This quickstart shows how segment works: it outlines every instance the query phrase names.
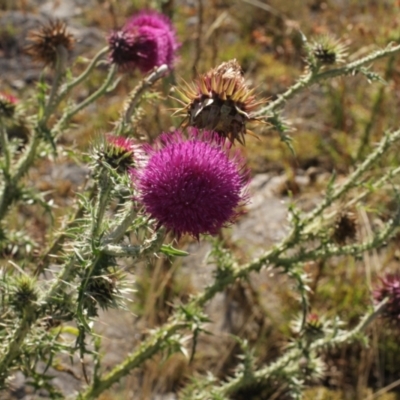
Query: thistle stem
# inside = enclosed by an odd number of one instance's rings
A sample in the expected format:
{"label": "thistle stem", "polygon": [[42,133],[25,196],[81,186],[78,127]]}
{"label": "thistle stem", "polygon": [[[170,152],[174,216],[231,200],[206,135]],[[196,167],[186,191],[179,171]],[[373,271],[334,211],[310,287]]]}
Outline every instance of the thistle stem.
{"label": "thistle stem", "polygon": [[85,71],[83,71],[81,75],[80,75],[70,82],[68,83],[63,87],[59,96],[60,101],[65,98],[70,91],[75,87],[81,83],[86,79],[88,78],[88,77],[97,65],[102,56],[106,54],[109,50],[107,46],[98,52],[91,61],[87,67]]}
{"label": "thistle stem", "polygon": [[10,172],[11,162],[11,158],[9,144],[7,133],[6,129],[1,118],[0,119],[0,145],[4,155],[4,161],[3,172],[5,180],[9,180],[11,171]]}
{"label": "thistle stem", "polygon": [[118,382],[122,377],[127,375],[132,370],[150,358],[164,347],[168,339],[178,331],[186,328],[186,324],[181,322],[182,323],[171,323],[159,330],[142,343],[136,351],[127,356],[125,360],[114,368],[106,375],[102,378],[98,379],[83,393],[77,396],[76,400],[87,400],[96,399],[101,393],[110,388],[113,384]]}
{"label": "thistle stem", "polygon": [[107,76],[101,87],[80,103],[78,104],[70,110],[64,113],[64,114],[57,123],[53,130],[53,131],[58,132],[63,130],[73,116],[95,101],[96,100],[109,90],[110,87],[113,82],[117,72],[117,69],[115,65],[111,66],[111,67]]}
{"label": "thistle stem", "polygon": [[[201,400],[205,400],[210,398],[223,398],[247,386],[257,384],[264,382],[278,374],[283,374],[287,368],[290,368],[293,375],[292,363],[298,361],[303,355],[303,349],[296,348],[287,352],[281,357],[270,365],[257,371],[252,374],[242,374],[221,385],[217,388],[212,390],[213,397],[211,397],[209,392],[196,393],[196,399]],[[309,351],[319,351],[324,349],[325,347],[348,342],[357,337],[361,332],[365,331],[372,322],[377,318],[384,308],[389,299],[385,299],[364,316],[356,327],[349,331],[332,336],[328,336],[311,343]]]}
{"label": "thistle stem", "polygon": [[338,76],[349,75],[357,73],[359,68],[372,62],[390,55],[398,53],[400,50],[400,45],[394,46],[389,44],[385,49],[377,51],[365,57],[348,64],[342,67],[320,72],[310,72],[303,76],[292,86],[285,92],[280,95],[279,94],[277,99],[271,102],[265,107],[252,114],[253,117],[268,116],[273,111],[283,106],[285,102],[294,96],[303,89],[311,85],[320,81],[336,77]]}
{"label": "thistle stem", "polygon": [[133,113],[137,106],[141,98],[145,91],[149,89],[155,82],[165,75],[168,70],[168,66],[164,64],[159,67],[149,75],[138,83],[136,87],[132,90],[124,107],[124,112],[120,119],[115,131],[116,135],[120,135],[124,133],[126,127],[129,123]]}

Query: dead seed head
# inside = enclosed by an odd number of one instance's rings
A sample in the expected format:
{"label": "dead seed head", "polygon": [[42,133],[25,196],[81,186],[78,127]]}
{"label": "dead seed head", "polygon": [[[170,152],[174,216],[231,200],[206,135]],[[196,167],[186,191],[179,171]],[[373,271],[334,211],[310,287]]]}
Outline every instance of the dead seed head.
{"label": "dead seed head", "polygon": [[75,41],[73,35],[68,32],[66,24],[63,22],[58,20],[56,21],[51,21],[47,24],[42,26],[39,30],[29,31],[27,39],[32,43],[27,46],[25,50],[35,61],[43,63],[46,65],[54,66],[57,59],[57,48],[61,46],[65,48],[68,52],[73,49]]}
{"label": "dead seed head", "polygon": [[177,99],[184,107],[177,110],[180,115],[185,117],[184,125],[195,127],[202,130],[215,131],[221,138],[226,138],[232,143],[236,141],[244,145],[246,133],[254,135],[251,131],[247,130],[246,125],[249,122],[257,121],[257,118],[252,118],[251,114],[257,107],[266,101],[255,101],[254,89],[249,90],[245,82],[242,69],[235,59],[221,64],[217,67],[204,74],[199,76],[195,82],[177,90],[183,100]]}

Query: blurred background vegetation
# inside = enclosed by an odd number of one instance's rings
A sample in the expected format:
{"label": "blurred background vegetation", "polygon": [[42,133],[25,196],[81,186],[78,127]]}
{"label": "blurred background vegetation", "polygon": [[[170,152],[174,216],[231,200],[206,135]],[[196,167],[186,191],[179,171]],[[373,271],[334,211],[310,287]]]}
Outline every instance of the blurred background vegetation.
{"label": "blurred background vegetation", "polygon": [[[236,58],[241,65],[249,84],[256,87],[259,98],[274,99],[305,72],[303,37],[311,40],[317,35],[330,34],[348,46],[348,61],[354,60],[400,39],[400,2],[395,0],[162,0],[157,1],[101,0],[79,4],[81,12],[70,19],[73,27],[93,27],[104,33],[105,40],[79,57],[90,57],[106,44],[107,31],[122,26],[127,17],[143,8],[155,8],[170,16],[175,23],[182,46],[175,71],[147,95],[137,116],[138,128],[133,134],[138,138],[151,140],[170,128],[179,126],[180,120],[171,116],[171,109],[177,107],[171,86],[193,78],[224,61]],[[288,102],[282,114],[290,124],[294,155],[276,131],[261,124],[251,128],[260,138],[249,138],[244,152],[254,175],[264,173],[285,177],[276,193],[276,198],[290,198],[306,208],[310,199],[318,199],[332,172],[336,171],[339,181],[345,178],[370,151],[386,129],[399,129],[400,85],[400,64],[397,56],[375,62],[373,68],[386,82],[367,82],[364,76],[341,77],[312,86]],[[101,99],[95,107],[77,115],[69,132],[60,139],[63,150],[55,158],[41,161],[27,178],[31,184],[54,197],[53,218],[37,204],[20,206],[13,211],[15,226],[25,220],[31,242],[22,235],[15,238],[15,248],[2,249],[2,264],[8,260],[34,259],[51,238],[45,235],[49,226],[57,227],[60,216],[72,212],[72,196],[78,184],[63,175],[64,169],[84,165],[95,135],[107,132],[119,115],[122,101],[140,78],[139,73],[127,74],[114,91]],[[400,399],[400,346],[398,330],[378,323],[371,328],[370,346],[351,345],[333,349],[324,356],[327,366],[326,376],[318,382],[312,382],[305,399]],[[370,289],[380,271],[397,270],[400,256],[397,237],[383,253],[374,251],[365,255],[361,261],[347,256],[327,262],[315,262],[306,267],[312,279],[311,308],[328,317],[338,316],[354,325],[370,302]],[[103,395],[102,399],[152,399],[154,393],[176,393],[188,380],[189,374],[212,372],[221,379],[230,375],[241,349],[227,333],[224,338],[203,338],[193,362],[189,364],[184,357],[175,355],[162,363],[157,359],[147,363],[145,369],[127,378],[113,392]],[[253,324],[232,333],[248,340],[255,349],[259,365],[270,362],[279,354],[290,336],[290,322],[299,306],[290,291],[290,285],[282,285],[268,309],[263,306],[263,289],[243,281],[228,290],[227,297],[235,300],[253,316]],[[131,309],[139,333],[165,322],[175,303],[186,299],[197,290],[191,279],[179,273],[182,264],[161,258],[137,270],[137,285]],[[355,206],[359,237],[366,239],[375,226],[387,219],[396,204],[385,194],[374,193],[368,203]],[[20,34],[19,27],[11,23],[0,25],[0,58],[18,57],[22,47],[13,39]],[[31,102],[37,80],[22,75],[23,84],[18,87],[14,84],[16,76],[0,75],[1,91],[9,92]],[[0,0],[1,17],[5,18],[15,11],[37,16],[41,1]],[[272,382],[269,388],[256,388],[237,395],[236,399],[284,399],[285,395]],[[94,90],[103,78],[104,70],[98,70],[84,91],[75,93],[77,99]],[[394,150],[375,170],[400,164],[398,154]],[[247,258],[239,246],[227,236],[226,243],[238,257]],[[74,60],[74,71],[83,70],[85,63],[79,58]],[[309,176],[310,184],[302,186],[295,179],[299,176]],[[221,309],[210,315],[213,320],[223,318]],[[191,240],[185,239],[179,245],[186,248]],[[275,309],[280,311],[277,319]]]}

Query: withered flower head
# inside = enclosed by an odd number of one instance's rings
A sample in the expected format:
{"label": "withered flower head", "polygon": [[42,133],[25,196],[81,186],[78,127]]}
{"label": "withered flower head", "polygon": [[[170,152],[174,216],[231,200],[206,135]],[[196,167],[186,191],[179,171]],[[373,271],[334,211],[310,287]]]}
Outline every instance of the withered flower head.
{"label": "withered flower head", "polygon": [[72,50],[75,42],[73,35],[68,32],[66,24],[63,22],[58,20],[56,21],[49,21],[48,25],[43,25],[39,30],[29,31],[27,39],[32,43],[25,48],[27,54],[33,57],[34,61],[42,62],[46,65],[54,66],[57,59],[57,48],[61,46],[65,48],[68,52]]}
{"label": "withered flower head", "polygon": [[213,131],[223,138],[228,138],[232,144],[236,139],[240,144],[245,144],[245,133],[254,134],[246,128],[246,123],[258,120],[250,115],[263,101],[255,101],[254,89],[249,90],[245,82],[241,68],[236,60],[231,60],[222,64],[203,75],[199,75],[196,81],[190,85],[186,83],[186,87],[177,90],[183,101],[179,100],[184,106],[176,111],[187,118],[183,124],[204,130]]}
{"label": "withered flower head", "polygon": [[349,241],[356,239],[357,235],[357,219],[355,213],[348,211],[340,212],[335,222],[334,229],[332,237],[335,243],[342,245]]}

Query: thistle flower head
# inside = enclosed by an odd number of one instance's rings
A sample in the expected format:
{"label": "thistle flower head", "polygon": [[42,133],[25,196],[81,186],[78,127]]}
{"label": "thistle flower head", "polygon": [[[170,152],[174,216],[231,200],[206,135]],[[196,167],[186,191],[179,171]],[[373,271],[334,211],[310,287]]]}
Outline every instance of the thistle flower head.
{"label": "thistle flower head", "polygon": [[190,126],[216,132],[221,138],[228,138],[232,144],[235,140],[244,145],[246,133],[254,135],[251,131],[247,130],[246,125],[247,122],[257,121],[257,118],[252,118],[251,114],[263,101],[256,102],[254,94],[254,89],[249,90],[245,82],[241,68],[235,59],[221,64],[204,75],[200,75],[195,83],[190,85],[186,83],[186,88],[182,88],[177,90],[181,96],[183,101],[178,100],[185,106],[176,111],[186,118],[184,124]]}
{"label": "thistle flower head", "polygon": [[114,31],[109,35],[108,40],[110,52],[110,61],[125,70],[137,68],[144,74],[154,68],[165,64],[172,68],[175,58],[175,53],[179,46],[176,37],[176,32],[167,16],[153,11],[145,11],[131,17],[121,30]]}
{"label": "thistle flower head", "polygon": [[139,147],[133,139],[120,136],[115,136],[110,134],[105,136],[104,141],[98,146],[97,155],[98,161],[106,163],[118,172],[122,173],[126,172],[130,168],[136,168],[136,158],[139,152]]}
{"label": "thistle flower head", "polygon": [[238,153],[231,153],[220,140],[212,140],[213,133],[208,131],[201,133],[194,131],[190,134],[189,139],[185,139],[179,130],[173,133],[161,135],[154,146],[145,148],[149,158],[145,167],[141,170],[134,171],[132,177],[136,182],[139,193],[139,199],[143,204],[147,213],[153,218],[157,220],[158,227],[163,226],[168,230],[174,232],[178,238],[184,234],[189,234],[198,239],[200,234],[208,234],[215,235],[223,227],[233,222],[238,214],[237,207],[247,202],[247,195],[245,189],[249,179],[248,170],[244,168],[243,160]]}
{"label": "thistle flower head", "polygon": [[324,321],[319,315],[314,313],[311,313],[307,315],[305,320],[303,322],[303,315],[298,316],[293,322],[292,327],[294,332],[303,336],[307,340],[311,341],[324,335]]}
{"label": "thistle flower head", "polygon": [[314,40],[311,44],[307,45],[308,56],[310,64],[315,65],[323,66],[324,65],[331,65],[341,63],[343,63],[347,55],[347,46],[343,44],[341,40],[335,38],[330,35],[321,35]]}
{"label": "thistle flower head", "polygon": [[386,298],[389,298],[383,310],[382,315],[388,319],[391,322],[395,324],[400,325],[400,273],[387,273],[384,277],[380,278],[380,286],[376,288],[373,292],[373,296],[377,304]]}
{"label": "thistle flower head", "polygon": [[14,114],[16,108],[17,100],[18,99],[13,96],[8,94],[2,93],[0,93],[0,117],[4,116],[4,117],[8,118],[12,118]]}
{"label": "thistle flower head", "polygon": [[73,35],[68,32],[67,27],[65,23],[58,20],[56,21],[50,21],[47,25],[43,25],[38,31],[30,31],[27,39],[32,43],[25,48],[27,54],[31,55],[35,61],[41,62],[45,64],[54,66],[57,60],[57,48],[62,47],[69,51],[73,49],[75,41]]}

